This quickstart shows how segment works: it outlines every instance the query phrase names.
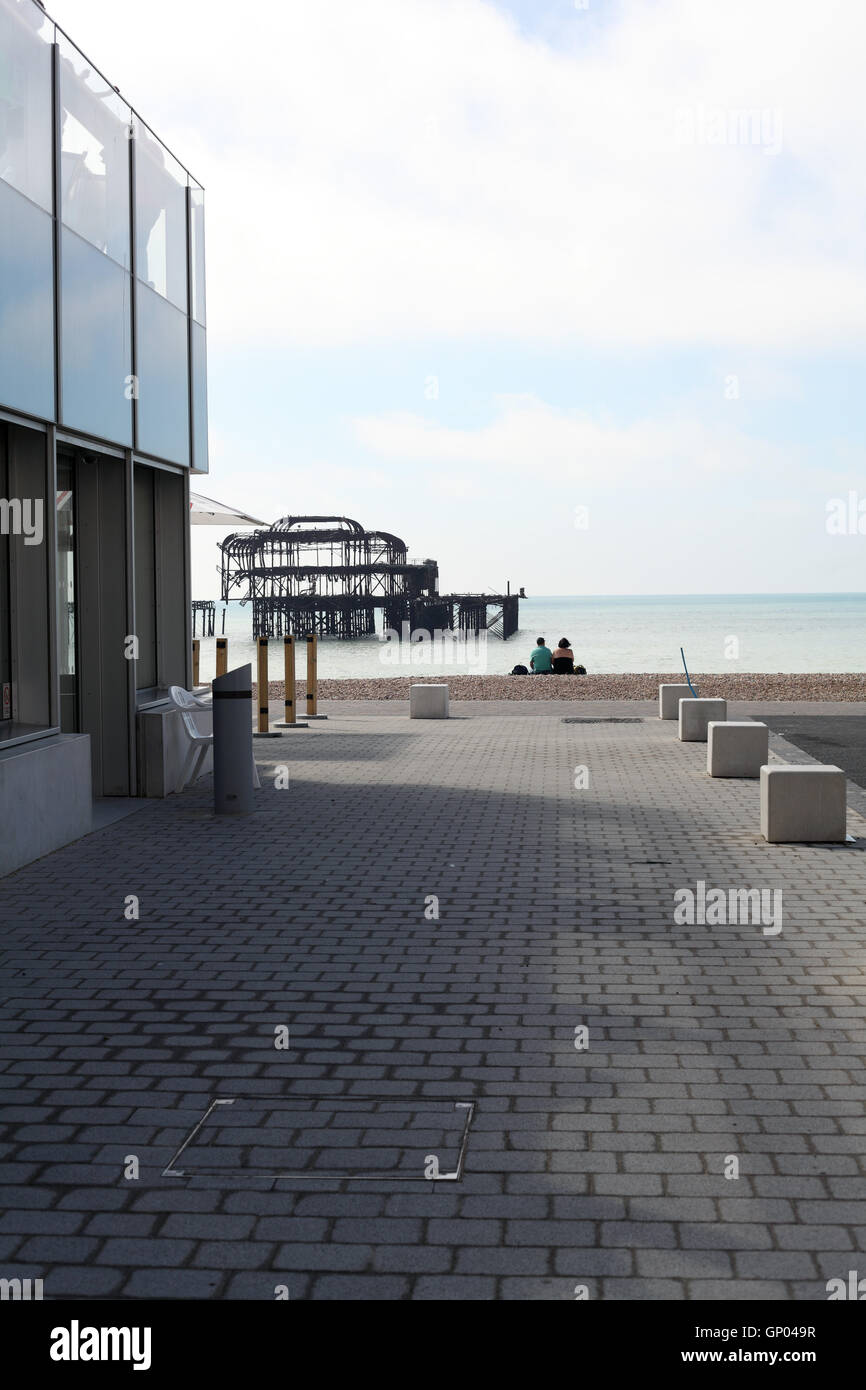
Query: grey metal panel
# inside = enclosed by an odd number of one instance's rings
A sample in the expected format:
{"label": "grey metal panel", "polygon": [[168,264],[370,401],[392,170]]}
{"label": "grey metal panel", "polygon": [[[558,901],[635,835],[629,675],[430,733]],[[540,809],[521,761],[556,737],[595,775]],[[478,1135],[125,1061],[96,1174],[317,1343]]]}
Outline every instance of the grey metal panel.
{"label": "grey metal panel", "polygon": [[133,521],[132,536],[134,612],[133,626],[128,630],[136,632],[139,643],[139,653],[135,679],[135,692],[156,686],[158,682],[156,591],[155,567],[156,561],[156,504],[154,484],[156,472],[143,465],[136,465],[133,470]]}
{"label": "grey metal panel", "polygon": [[113,446],[103,441],[81,433],[58,428],[56,432],[56,437],[58,444],[70,445],[74,448],[87,452],[110,456],[119,459],[125,459],[127,451],[118,446]]}
{"label": "grey metal panel", "polygon": [[17,734],[8,738],[4,738],[0,744],[0,755],[8,750],[25,744],[39,741],[62,733],[60,726],[51,725],[31,732]]}
{"label": "grey metal panel", "polygon": [[76,601],[78,630],[79,729],[91,734],[92,783],[95,796],[102,795],[102,743],[99,733],[102,721],[102,701],[100,635],[99,495],[98,466],[94,460],[86,463],[79,461],[76,478],[77,536],[77,588]]}
{"label": "grey metal panel", "polygon": [[[136,295],[134,291],[137,275],[137,246],[135,197],[136,163],[135,138],[130,138],[129,145],[130,251],[130,267],[132,291],[131,298],[131,370],[136,387],[132,400],[133,420],[132,444],[135,449],[139,446],[138,395],[137,385],[139,378],[137,336],[138,332]],[[133,112],[133,133],[135,117]]]}
{"label": "grey metal panel", "polygon": [[59,653],[59,620],[57,598],[57,482],[56,431],[53,426],[49,429],[46,441],[47,449],[48,504],[46,508],[45,527],[45,543],[47,547],[49,688],[50,723],[54,726],[60,725]]}
{"label": "grey metal panel", "polygon": [[153,457],[141,451],[135,451],[133,458],[134,464],[143,464],[151,468],[181,476],[187,473],[188,471],[185,465],[168,463]]}
{"label": "grey metal panel", "polygon": [[37,432],[46,433],[50,427],[48,423],[41,421],[11,410],[0,408],[0,420],[13,424],[25,425],[27,428]]}
{"label": "grey metal panel", "polygon": [[82,731],[91,734],[94,795],[130,796],[129,664],[124,655],[124,640],[129,632],[126,553],[127,547],[126,526],[117,522],[127,516],[125,465],[108,458],[80,457],[78,472],[78,520],[80,655],[80,722]]}
{"label": "grey metal panel", "polygon": [[[127,561],[125,579],[126,632],[135,635],[137,628],[134,557],[134,471],[131,449],[124,458],[124,488],[125,506],[124,513],[125,547]],[[139,785],[136,712],[137,684],[136,662],[127,660],[127,725],[129,789],[131,795],[138,795]]]}
{"label": "grey metal panel", "polygon": [[155,474],[157,627],[158,679],[160,686],[185,683],[187,672],[186,648],[190,606],[186,574],[186,534],[189,525],[187,491],[182,477],[159,472]]}
{"label": "grey metal panel", "polygon": [[47,483],[47,437],[22,427],[8,427],[8,495],[42,504],[42,539],[40,544],[27,544],[24,534],[10,536],[12,625],[12,676],[16,691],[16,718],[29,724],[49,726],[52,722],[49,656],[49,606],[47,553],[50,528]]}
{"label": "grey metal panel", "polygon": [[191,529],[189,520],[190,514],[190,477],[188,471],[183,478],[184,509],[185,523],[183,529],[184,553],[183,583],[184,643],[185,658],[184,667],[184,687],[190,691],[193,687],[192,654],[191,580]]}

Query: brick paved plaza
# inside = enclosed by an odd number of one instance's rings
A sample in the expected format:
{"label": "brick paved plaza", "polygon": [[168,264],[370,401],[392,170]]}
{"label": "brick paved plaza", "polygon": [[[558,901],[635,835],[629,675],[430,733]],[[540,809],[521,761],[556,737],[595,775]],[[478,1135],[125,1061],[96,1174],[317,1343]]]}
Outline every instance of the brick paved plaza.
{"label": "brick paved plaza", "polygon": [[[189,793],[144,808],[0,882],[5,957],[0,1276],[43,1277],[45,1296],[273,1299],[279,1287],[293,1299],[573,1299],[579,1284],[595,1299],[826,1299],[826,1280],[866,1272],[864,1187],[866,823],[850,802],[848,846],[768,846],[759,836],[757,783],[708,779],[705,744],[681,744],[648,705],[453,706],[450,722],[413,722],[398,708],[330,704],[328,723],[255,746],[263,781],[253,817],[214,820],[209,777]],[[783,890],[782,932],[767,935],[760,924],[675,925],[674,892],[710,886]],[[454,1155],[471,1112],[462,1181],[429,1181],[422,1170],[434,1140]],[[594,715],[640,718],[640,722],[567,724]],[[289,788],[274,786],[276,763],[289,765]],[[342,1175],[317,1179],[277,1174],[332,1170]],[[126,920],[130,894],[139,898],[140,920]],[[575,788],[575,767],[587,768],[589,786]],[[163,1176],[179,1148],[181,1176]]]}

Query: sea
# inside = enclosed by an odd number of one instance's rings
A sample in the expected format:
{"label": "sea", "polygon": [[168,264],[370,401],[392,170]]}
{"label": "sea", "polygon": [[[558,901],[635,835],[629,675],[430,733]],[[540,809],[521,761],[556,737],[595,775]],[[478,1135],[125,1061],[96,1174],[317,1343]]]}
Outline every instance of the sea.
{"label": "sea", "polygon": [[[690,672],[854,673],[866,671],[866,593],[786,594],[591,596],[539,596],[520,601],[520,630],[505,642],[490,633],[464,642],[456,634],[412,633],[407,643],[383,634],[355,640],[321,638],[318,645],[318,678],[367,679],[392,675],[507,674],[517,664],[527,665],[538,635],[554,648],[564,636],[588,673],[675,673],[682,669],[681,647]],[[256,661],[251,604],[216,602],[215,635],[229,638],[229,667]],[[209,681],[215,672],[215,637],[200,640],[200,679]],[[275,681],[283,676],[283,642],[275,638],[269,646],[269,677]],[[298,643],[297,676],[304,673],[303,642]]]}

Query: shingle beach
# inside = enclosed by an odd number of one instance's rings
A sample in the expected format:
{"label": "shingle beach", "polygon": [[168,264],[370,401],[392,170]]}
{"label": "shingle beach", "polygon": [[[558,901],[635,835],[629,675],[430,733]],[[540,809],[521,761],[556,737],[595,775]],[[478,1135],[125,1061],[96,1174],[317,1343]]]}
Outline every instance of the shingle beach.
{"label": "shingle beach", "polygon": [[[582,676],[442,675],[396,676],[366,679],[323,679],[318,682],[318,698],[325,700],[408,700],[411,685],[423,683],[448,684],[450,696],[455,700],[506,701],[644,700],[657,698],[659,684],[685,681],[682,672],[668,673],[601,674]],[[799,701],[844,701],[857,702],[866,700],[866,673],[726,673],[692,673],[692,680],[700,694],[733,700]],[[269,700],[284,699],[283,681],[269,682]],[[304,680],[297,683],[298,708],[302,709],[306,691]]]}

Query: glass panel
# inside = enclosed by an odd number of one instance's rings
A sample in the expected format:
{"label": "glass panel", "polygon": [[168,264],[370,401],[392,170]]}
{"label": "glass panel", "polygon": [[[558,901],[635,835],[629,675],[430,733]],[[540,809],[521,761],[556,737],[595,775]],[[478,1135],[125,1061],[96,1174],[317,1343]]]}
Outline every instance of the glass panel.
{"label": "glass panel", "polygon": [[0,180],[0,403],[45,419],[52,419],[54,414],[53,234],[51,218]]}
{"label": "glass panel", "polygon": [[52,116],[51,78],[53,27],[42,10],[31,0],[0,0],[0,177],[48,211],[53,211],[52,180]]}
{"label": "glass panel", "polygon": [[139,122],[136,126],[136,274],[145,284],[183,310],[187,310],[187,252],[186,173],[154,136]]}
{"label": "glass panel", "polygon": [[137,289],[138,438],[137,445],[142,451],[173,462],[189,465],[189,418],[187,317],[155,293],[139,283]]}
{"label": "glass panel", "polygon": [[200,325],[206,325],[205,284],[204,200],[204,191],[193,184],[190,190],[190,227],[192,278],[192,311],[194,317]]}
{"label": "glass panel", "polygon": [[156,642],[156,598],[154,470],[143,466],[136,466],[134,470],[134,544],[136,631],[139,641],[139,653],[136,668],[136,686],[139,690],[155,686],[157,681]]}
{"label": "glass panel", "polygon": [[64,732],[77,732],[76,637],[75,583],[74,470],[72,462],[58,458],[57,469],[57,610],[59,634],[59,666],[61,727]]}
{"label": "glass panel", "polygon": [[62,347],[63,381],[62,410],[64,424],[128,446],[132,442],[131,327],[131,278],[125,271],[66,228],[62,232]]}
{"label": "glass panel", "polygon": [[129,182],[131,112],[105,80],[90,69],[81,54],[62,36],[58,36],[61,59],[62,152],[61,160],[62,214],[64,223],[127,269],[130,265]]}
{"label": "glass panel", "polygon": [[204,472],[208,472],[208,428],[206,330],[194,321],[192,327],[192,377],[193,399],[193,442],[194,452],[193,465],[195,469]]}

